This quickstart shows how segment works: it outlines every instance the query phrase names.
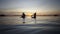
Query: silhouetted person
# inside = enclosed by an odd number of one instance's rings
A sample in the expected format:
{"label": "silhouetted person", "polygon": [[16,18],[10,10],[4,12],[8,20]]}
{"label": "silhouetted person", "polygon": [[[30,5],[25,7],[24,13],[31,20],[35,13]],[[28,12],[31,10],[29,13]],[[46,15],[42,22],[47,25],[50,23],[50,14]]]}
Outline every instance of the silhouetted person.
{"label": "silhouetted person", "polygon": [[23,19],[23,25],[25,22],[25,15],[26,17],[25,13],[22,13],[21,19],[22,17]]}
{"label": "silhouetted person", "polygon": [[34,13],[32,18],[34,18],[35,19],[35,23],[36,23],[36,13]]}
{"label": "silhouetted person", "polygon": [[36,13],[34,13],[32,17],[32,18],[36,19]]}
{"label": "silhouetted person", "polygon": [[34,19],[36,19],[36,13],[34,13]]}

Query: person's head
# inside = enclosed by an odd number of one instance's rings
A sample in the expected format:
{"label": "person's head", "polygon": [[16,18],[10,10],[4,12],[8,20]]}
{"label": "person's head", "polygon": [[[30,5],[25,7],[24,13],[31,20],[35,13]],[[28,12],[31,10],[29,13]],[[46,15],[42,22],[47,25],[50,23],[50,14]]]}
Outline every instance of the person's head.
{"label": "person's head", "polygon": [[24,11],[23,14],[25,14]]}
{"label": "person's head", "polygon": [[36,14],[36,13],[37,12],[33,13]]}

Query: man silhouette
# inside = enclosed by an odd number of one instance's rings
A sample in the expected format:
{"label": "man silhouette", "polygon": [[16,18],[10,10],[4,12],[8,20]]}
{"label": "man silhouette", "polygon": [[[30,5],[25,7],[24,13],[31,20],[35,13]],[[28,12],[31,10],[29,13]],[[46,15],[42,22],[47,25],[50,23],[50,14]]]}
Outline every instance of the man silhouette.
{"label": "man silhouette", "polygon": [[21,18],[23,18],[23,25],[25,22],[25,16],[26,16],[24,12],[23,11]]}

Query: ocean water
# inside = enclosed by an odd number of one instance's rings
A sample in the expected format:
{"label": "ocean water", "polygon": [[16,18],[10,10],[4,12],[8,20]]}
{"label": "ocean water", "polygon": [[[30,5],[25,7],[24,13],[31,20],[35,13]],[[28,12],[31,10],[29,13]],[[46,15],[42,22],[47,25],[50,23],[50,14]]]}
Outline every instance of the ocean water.
{"label": "ocean water", "polygon": [[[26,17],[25,20],[25,24],[23,24],[23,20],[24,21],[21,17],[22,16],[7,16],[3,17],[0,17],[0,34],[60,34],[60,16],[38,16],[36,17],[38,18],[34,19],[30,17]],[[5,24],[6,24],[6,25],[5,26]]]}
{"label": "ocean water", "polygon": [[[25,18],[25,24],[49,24],[47,23],[52,24],[60,24],[60,16],[37,16],[37,18],[36,19],[32,18],[29,16],[28,16]],[[7,16],[3,17],[0,17],[0,24],[23,24],[24,20],[23,18],[20,17],[22,16]]]}

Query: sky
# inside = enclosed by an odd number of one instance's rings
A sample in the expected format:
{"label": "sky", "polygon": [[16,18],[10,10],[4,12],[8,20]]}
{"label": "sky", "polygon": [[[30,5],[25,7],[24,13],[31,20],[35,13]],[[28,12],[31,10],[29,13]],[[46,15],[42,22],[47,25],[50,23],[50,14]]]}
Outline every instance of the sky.
{"label": "sky", "polygon": [[11,12],[9,11],[19,12],[17,11],[24,12],[32,12],[33,14],[33,10],[35,12],[39,12],[37,13],[42,12],[42,13],[45,12],[53,12],[57,13],[55,12],[59,13],[60,11],[60,0],[0,0],[0,11],[4,10],[3,12],[6,10],[3,9],[9,9],[7,10],[6,11]]}

